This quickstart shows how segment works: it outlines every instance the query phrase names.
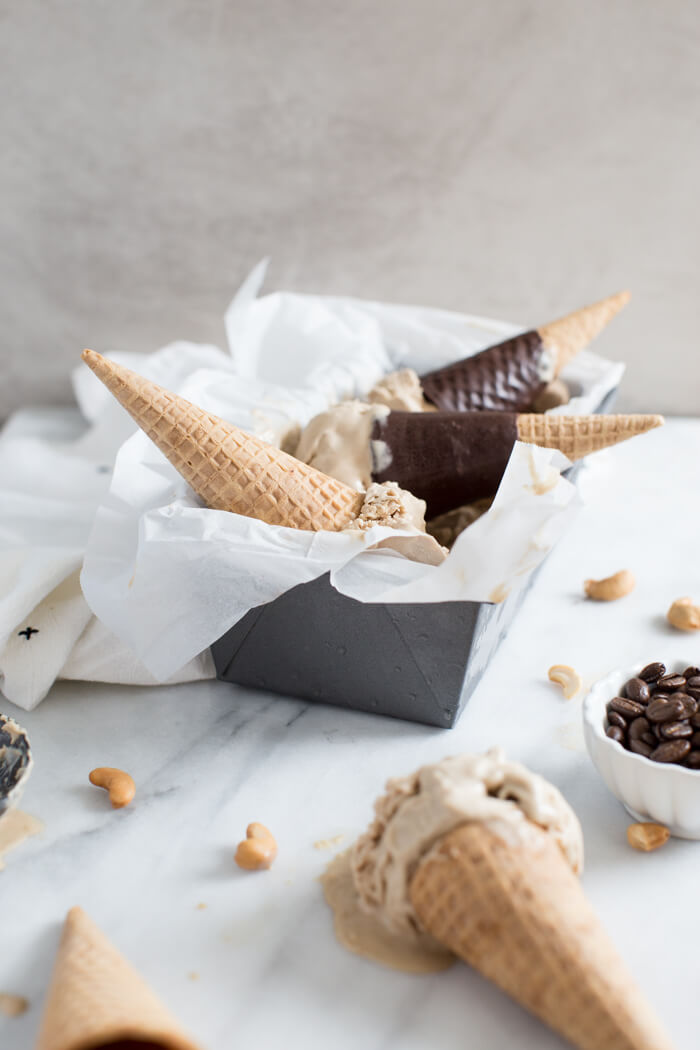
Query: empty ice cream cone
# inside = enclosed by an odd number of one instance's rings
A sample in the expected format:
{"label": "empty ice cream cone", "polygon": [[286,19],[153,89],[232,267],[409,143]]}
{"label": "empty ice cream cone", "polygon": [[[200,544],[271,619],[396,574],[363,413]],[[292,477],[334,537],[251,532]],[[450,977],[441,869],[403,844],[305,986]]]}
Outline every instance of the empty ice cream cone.
{"label": "empty ice cream cone", "polygon": [[494,410],[524,411],[529,407],[553,377],[557,375],[570,360],[590,343],[629,300],[629,293],[622,292],[551,323],[513,337],[467,358],[436,370],[421,377],[422,390],[426,400],[445,411]]}
{"label": "empty ice cream cone", "polygon": [[429,518],[464,504],[495,495],[516,440],[560,450],[572,461],[663,424],[662,416],[628,415],[569,416],[494,412],[467,413],[438,411],[433,413],[391,412],[374,420],[370,443],[371,479],[380,482],[392,480],[426,502]]}
{"label": "empty ice cream cone", "polygon": [[199,1050],[136,972],[80,908],[73,908],[67,915],[58,951],[37,1043],[36,1050],[98,1050],[122,1046],[147,1046],[153,1050]]}
{"label": "empty ice cream cone", "polygon": [[671,1044],[596,917],[560,847],[548,833],[532,823],[527,843],[499,833],[482,823],[464,824],[443,838],[418,866],[410,888],[411,901],[423,929],[581,1050],[671,1050]]}
{"label": "empty ice cream cone", "polygon": [[264,441],[209,413],[128,369],[108,360],[91,350],[84,350],[83,359],[168,459],[208,507],[254,517],[271,524],[313,531],[340,531],[355,519],[363,503],[362,494],[308,466]]}

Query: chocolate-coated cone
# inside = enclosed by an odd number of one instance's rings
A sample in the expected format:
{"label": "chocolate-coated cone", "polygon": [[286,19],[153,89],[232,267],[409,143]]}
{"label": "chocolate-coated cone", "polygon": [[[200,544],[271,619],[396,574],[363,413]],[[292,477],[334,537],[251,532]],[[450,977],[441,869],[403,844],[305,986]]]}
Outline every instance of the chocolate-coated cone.
{"label": "chocolate-coated cone", "polygon": [[671,1044],[599,922],[558,845],[548,833],[532,824],[529,845],[504,840],[481,823],[464,825],[445,837],[419,866],[410,886],[411,902],[424,929],[580,1050],[672,1050]]}
{"label": "chocolate-coated cone", "polygon": [[630,294],[623,292],[575,312],[560,320],[520,334],[462,360],[422,376],[421,384],[425,398],[439,409],[446,411],[482,411],[497,410],[523,412],[529,408],[551,379],[578,353],[585,348],[627,302]]}
{"label": "chocolate-coated cone", "polygon": [[357,515],[364,499],[361,494],[237,427],[207,412],[152,382],[90,350],[84,350],[83,359],[168,459],[208,507],[254,517],[271,524],[306,530],[342,531]]}
{"label": "chocolate-coated cone", "polygon": [[495,495],[506,467],[516,440],[560,450],[573,460],[647,431],[663,423],[662,416],[611,415],[569,416],[496,412],[436,412],[427,413],[393,412],[375,421],[372,431],[373,480],[381,482],[392,480],[426,502],[428,519],[469,503]]}
{"label": "chocolate-coated cone", "polygon": [[58,951],[37,1043],[36,1050],[98,1050],[130,1043],[143,1044],[156,1050],[200,1050],[181,1028],[136,972],[80,908],[73,908],[67,915]]}
{"label": "chocolate-coated cone", "polygon": [[572,313],[561,319],[538,327],[539,334],[545,347],[552,350],[556,354],[555,369],[556,376],[571,359],[590,344],[630,299],[630,293],[625,291],[612,296]]}
{"label": "chocolate-coated cone", "polygon": [[532,414],[520,414],[517,418],[518,439],[524,442],[560,450],[571,460],[579,459],[588,454],[614,445],[628,439],[642,434],[664,424],[664,418],[659,415],[634,415],[630,414],[575,416]]}

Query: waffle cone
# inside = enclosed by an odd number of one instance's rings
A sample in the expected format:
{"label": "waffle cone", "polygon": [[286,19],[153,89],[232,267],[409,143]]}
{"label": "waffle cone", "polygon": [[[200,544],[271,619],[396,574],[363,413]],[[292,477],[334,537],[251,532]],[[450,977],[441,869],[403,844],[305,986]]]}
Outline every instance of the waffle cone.
{"label": "waffle cone", "polygon": [[36,1048],[42,1050],[96,1050],[131,1040],[165,1050],[198,1050],[136,972],[80,908],[73,908],[67,915],[57,955]]}
{"label": "waffle cone", "polygon": [[90,350],[85,350],[83,359],[209,508],[238,513],[273,524],[313,531],[343,529],[357,516],[364,500],[361,494],[252,435],[198,407],[152,382]]}
{"label": "waffle cone", "polygon": [[517,418],[518,440],[540,446],[559,449],[571,460],[579,459],[588,454],[616,444],[662,425],[665,419],[658,415],[597,415],[568,416],[553,414],[519,414]]}
{"label": "waffle cone", "polygon": [[589,345],[618,312],[626,305],[630,297],[629,292],[621,292],[577,311],[561,319],[537,328],[544,345],[556,354],[555,374],[558,374],[573,357]]}
{"label": "waffle cone", "polygon": [[454,953],[581,1050],[672,1050],[669,1042],[593,912],[576,877],[554,839],[534,824],[527,845],[505,840],[483,824],[466,824],[444,837],[419,866],[410,886],[411,900],[422,926]]}

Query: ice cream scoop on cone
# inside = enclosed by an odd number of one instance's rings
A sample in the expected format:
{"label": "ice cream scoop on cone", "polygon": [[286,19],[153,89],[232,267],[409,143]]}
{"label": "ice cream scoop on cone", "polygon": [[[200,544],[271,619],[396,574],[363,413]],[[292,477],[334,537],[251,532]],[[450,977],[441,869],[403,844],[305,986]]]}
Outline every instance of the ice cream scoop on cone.
{"label": "ice cream scoop on cone", "polygon": [[65,922],[35,1050],[97,1050],[127,1046],[147,1046],[153,1050],[201,1050],[182,1029],[137,973],[82,910],[77,907],[68,912]]}
{"label": "ice cream scoop on cone", "polygon": [[[333,903],[339,937],[353,950],[403,969],[385,942],[391,936],[397,951],[413,954],[406,969],[419,970],[415,957],[426,952],[426,970],[440,968],[433,960],[439,948],[448,949],[581,1050],[671,1050],[671,1044],[583,894],[578,878],[582,863],[582,833],[577,818],[556,788],[495,748],[483,755],[456,755],[387,783],[386,793],[375,802],[375,819],[349,853],[350,887],[357,905],[326,889],[327,899]],[[342,919],[359,914],[364,918],[354,921],[356,937]],[[374,939],[372,921],[385,940]]]}
{"label": "ice cream scoop on cone", "polygon": [[274,524],[305,530],[342,530],[356,518],[362,506],[363,495],[235,426],[209,413],[128,369],[108,360],[91,350],[84,350],[83,359],[209,508],[231,511]]}
{"label": "ice cream scoop on cone", "polygon": [[533,330],[522,333],[469,357],[429,373],[420,378],[423,395],[429,403],[444,411],[497,410],[525,411],[551,381],[573,358],[590,343],[629,300],[629,293],[622,292]]}
{"label": "ice cream scoop on cone", "polygon": [[575,1046],[587,1050],[670,1050],[670,1043],[597,918],[557,843],[543,830],[532,824],[530,841],[525,845],[508,839],[481,823],[463,825],[443,838],[418,867],[410,888],[411,901],[423,929]]}

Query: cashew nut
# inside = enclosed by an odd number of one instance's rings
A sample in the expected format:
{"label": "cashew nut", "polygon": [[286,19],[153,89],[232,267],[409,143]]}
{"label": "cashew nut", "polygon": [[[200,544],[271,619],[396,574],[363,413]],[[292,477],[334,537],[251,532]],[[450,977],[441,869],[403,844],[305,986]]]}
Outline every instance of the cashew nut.
{"label": "cashew nut", "polygon": [[584,583],[585,596],[598,601],[612,601],[624,597],[634,589],[636,581],[632,573],[628,570],[621,570],[613,575],[601,580],[586,579]]}
{"label": "cashew nut", "polygon": [[106,789],[109,794],[109,798],[113,808],[121,808],[127,805],[133,800],[135,793],[135,784],[133,778],[127,773],[119,769],[111,767],[100,767],[90,771],[89,780],[94,785]]}
{"label": "cashew nut", "polygon": [[681,630],[700,630],[700,607],[694,605],[692,599],[688,597],[684,597],[673,602],[667,613],[667,618],[670,624],[674,627]]}
{"label": "cashew nut", "polygon": [[548,676],[549,680],[562,686],[564,695],[568,699],[573,698],[580,690],[582,686],[582,680],[576,671],[571,667],[567,665],[554,665],[548,669]]}
{"label": "cashew nut", "polygon": [[18,1017],[25,1013],[29,1007],[29,1003],[27,999],[22,996],[4,993],[0,993],[0,1014],[10,1018]]}
{"label": "cashew nut", "polygon": [[237,865],[246,870],[261,870],[270,868],[277,854],[277,843],[271,832],[263,825],[255,822],[248,825],[246,832],[246,839],[239,843],[234,858]]}
{"label": "cashew nut", "polygon": [[627,837],[629,845],[638,850],[648,852],[657,849],[665,844],[670,839],[670,832],[668,828],[661,824],[650,822],[641,822],[629,825],[627,829]]}

